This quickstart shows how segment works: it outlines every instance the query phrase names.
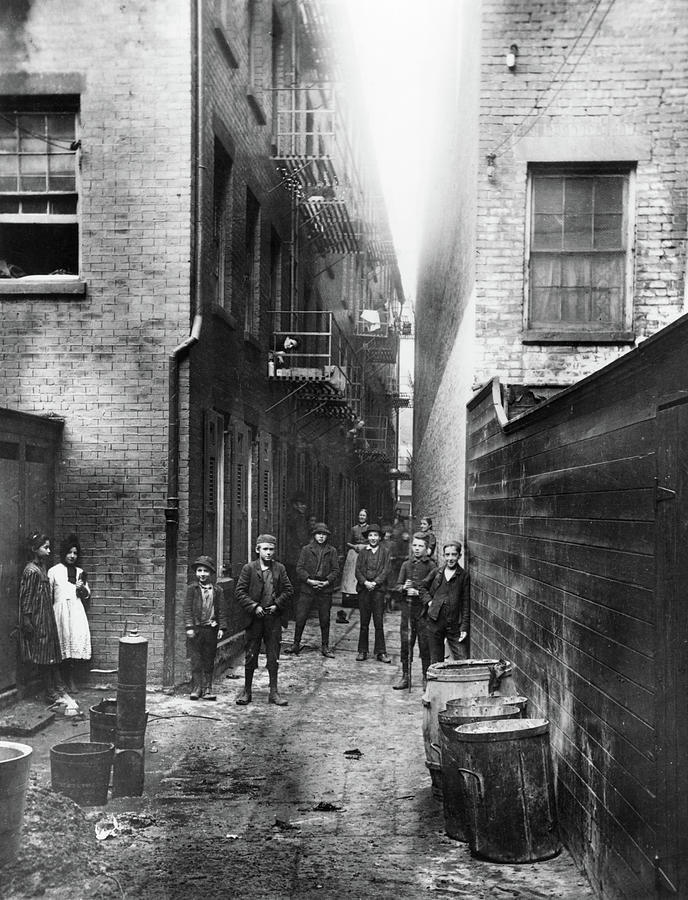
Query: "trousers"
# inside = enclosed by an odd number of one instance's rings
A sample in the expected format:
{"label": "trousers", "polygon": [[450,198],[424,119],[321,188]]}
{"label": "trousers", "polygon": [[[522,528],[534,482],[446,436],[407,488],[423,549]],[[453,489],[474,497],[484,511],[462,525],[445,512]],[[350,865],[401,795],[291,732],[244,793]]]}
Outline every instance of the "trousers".
{"label": "trousers", "polygon": [[412,658],[413,649],[417,639],[422,668],[424,678],[430,662],[430,650],[425,619],[422,615],[423,607],[420,602],[414,603],[405,598],[401,602],[401,619],[400,623],[401,655],[402,668],[404,672],[408,672],[410,662]]}
{"label": "trousers", "polygon": [[467,640],[459,642],[460,630],[458,626],[449,625],[444,607],[440,611],[438,619],[435,621],[428,617],[426,622],[431,664],[445,661],[445,639],[448,644],[453,660],[468,659],[468,647]]}
{"label": "trousers", "polygon": [[264,640],[266,653],[268,671],[276,671],[280,653],[282,626],[280,614],[275,615],[267,615],[261,618],[255,617],[246,629],[245,668],[253,671],[258,665],[258,661],[261,644]]}
{"label": "trousers", "polygon": [[204,625],[195,627],[195,637],[187,639],[187,644],[193,680],[203,675],[212,676],[214,668],[217,645],[217,626]]}
{"label": "trousers", "polygon": [[364,588],[359,588],[358,592],[360,621],[360,628],[358,646],[358,651],[367,653],[369,648],[369,623],[372,615],[375,632],[374,651],[375,655],[386,653],[386,645],[384,633],[384,589],[369,591]]}
{"label": "trousers", "polygon": [[322,646],[329,647],[329,639],[332,599],[332,594],[313,591],[307,587],[301,589],[296,605],[294,643],[299,644],[312,606],[316,604],[318,611]]}

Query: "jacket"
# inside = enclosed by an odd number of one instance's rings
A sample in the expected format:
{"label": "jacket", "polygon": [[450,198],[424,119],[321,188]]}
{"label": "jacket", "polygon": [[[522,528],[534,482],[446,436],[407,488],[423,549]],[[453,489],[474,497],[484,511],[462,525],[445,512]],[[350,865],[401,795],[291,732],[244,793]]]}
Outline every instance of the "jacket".
{"label": "jacket", "polygon": [[[248,612],[254,613],[258,606],[268,607],[273,605],[273,598],[264,596],[264,583],[259,559],[255,560],[243,566],[236,585],[235,598],[242,608]],[[272,564],[274,603],[280,610],[284,608],[286,603],[294,595],[294,590],[284,565],[274,559]]]}
{"label": "jacket", "polygon": [[[202,609],[202,592],[198,582],[194,582],[187,587],[184,605],[184,621],[186,630],[201,625]],[[226,602],[222,588],[215,584],[213,586],[213,595],[214,617],[220,629],[226,630],[228,626]]]}
{"label": "jacket", "polygon": [[428,616],[432,619],[436,619],[441,609],[445,608],[447,626],[462,632],[468,632],[470,615],[470,581],[468,573],[458,564],[456,574],[447,582],[448,594],[443,598],[438,598],[438,602],[432,603],[443,581],[446,565],[441,565],[427,587],[421,588],[421,595],[425,603],[429,603]]}
{"label": "jacket", "polygon": [[315,590],[305,583],[310,578],[315,578],[328,581],[326,586],[316,591],[317,595],[330,594],[334,588],[339,575],[339,561],[336,549],[328,543],[321,545],[314,540],[302,547],[296,567],[297,577],[307,590]]}
{"label": "jacket", "polygon": [[364,581],[374,581],[376,586],[373,590],[378,590],[384,587],[389,572],[390,562],[390,552],[387,546],[381,543],[374,554],[368,545],[359,552],[356,562],[356,579],[359,590],[365,590]]}
{"label": "jacket", "polygon": [[437,571],[434,561],[427,556],[417,559],[411,558],[404,561],[401,566],[398,577],[397,583],[394,587],[394,591],[400,593],[403,591],[403,586],[406,580],[410,579],[414,587],[420,592],[418,597],[409,597],[410,600],[421,602],[422,597],[421,594],[423,587],[427,587]]}

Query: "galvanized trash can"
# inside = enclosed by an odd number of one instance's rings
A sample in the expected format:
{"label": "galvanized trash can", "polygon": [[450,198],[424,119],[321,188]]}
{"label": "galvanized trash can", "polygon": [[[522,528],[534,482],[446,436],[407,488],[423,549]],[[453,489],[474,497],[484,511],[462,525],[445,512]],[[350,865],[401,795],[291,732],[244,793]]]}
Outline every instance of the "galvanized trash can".
{"label": "galvanized trash can", "polygon": [[[423,708],[423,730],[426,766],[430,771],[433,793],[436,797],[441,798],[441,763],[439,751],[439,733],[437,717],[450,700],[457,698],[487,697],[490,692],[490,685],[497,685],[500,694],[515,694],[512,683],[511,664],[502,660],[494,659],[469,659],[431,664],[427,670],[426,688],[422,698]],[[495,669],[500,672],[499,678],[495,680]]]}
{"label": "galvanized trash can", "polygon": [[50,752],[52,789],[69,797],[80,805],[103,805],[107,804],[109,782],[114,753],[114,744],[101,742],[66,742],[52,746]]}
{"label": "galvanized trash can", "polygon": [[[462,745],[456,740],[455,729],[460,726],[478,721],[520,718],[520,710],[518,706],[498,702],[489,704],[481,705],[479,697],[471,701],[466,701],[466,706],[452,705],[438,715],[440,743],[442,794],[446,834],[452,839],[466,842],[468,838],[465,822],[464,796],[461,769],[464,764]],[[488,701],[493,698],[483,698]]]}
{"label": "galvanized trash can", "polygon": [[0,866],[8,865],[16,859],[20,846],[20,837],[23,824],[25,804],[29,778],[29,773],[33,751],[31,746],[20,743],[0,741]]}
{"label": "galvanized trash can", "polygon": [[491,861],[513,863],[534,862],[552,857],[560,853],[555,799],[549,742],[549,723],[542,718],[476,722],[455,728],[455,739],[460,743],[464,764],[458,769],[462,775],[469,847],[474,855]]}

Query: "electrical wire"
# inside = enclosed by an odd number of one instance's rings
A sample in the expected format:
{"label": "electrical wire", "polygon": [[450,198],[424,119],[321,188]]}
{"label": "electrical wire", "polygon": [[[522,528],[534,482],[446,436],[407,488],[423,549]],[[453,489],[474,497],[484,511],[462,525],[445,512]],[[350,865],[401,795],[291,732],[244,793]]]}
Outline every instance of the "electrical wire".
{"label": "electrical wire", "polygon": [[[616,0],[610,0],[609,4],[599,20],[577,59],[544,106],[538,110],[535,114],[529,113],[510,135],[501,142],[493,153],[497,156],[502,148],[508,145],[507,149],[511,149],[530,132],[540,118],[551,106],[579,65],[587,51],[599,32]],[[537,104],[543,96],[555,86],[557,76],[569,61],[585,31],[601,4],[601,0],[596,0],[596,4],[574,44],[571,52],[565,61],[560,66],[548,87],[538,95],[535,101],[533,110],[537,109]],[[518,131],[527,124],[526,128],[518,137],[514,138]]]}

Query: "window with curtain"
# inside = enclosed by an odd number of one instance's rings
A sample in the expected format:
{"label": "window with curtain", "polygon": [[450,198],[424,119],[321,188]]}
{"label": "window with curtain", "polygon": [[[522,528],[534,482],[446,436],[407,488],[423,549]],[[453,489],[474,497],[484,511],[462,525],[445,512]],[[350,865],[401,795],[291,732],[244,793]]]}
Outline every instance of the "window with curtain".
{"label": "window with curtain", "polygon": [[626,297],[630,259],[628,235],[629,171],[594,169],[563,171],[531,169],[531,221],[529,264],[528,331],[565,337],[615,333],[627,330]]}

